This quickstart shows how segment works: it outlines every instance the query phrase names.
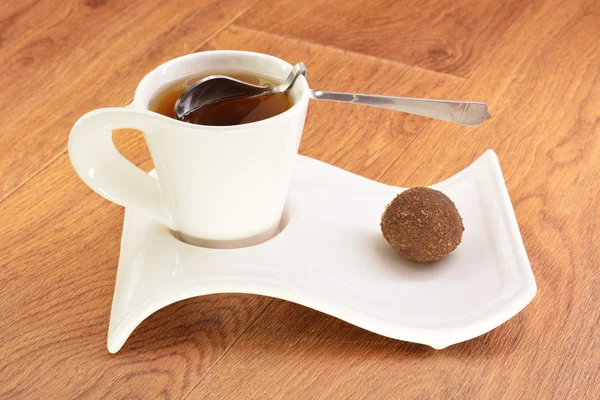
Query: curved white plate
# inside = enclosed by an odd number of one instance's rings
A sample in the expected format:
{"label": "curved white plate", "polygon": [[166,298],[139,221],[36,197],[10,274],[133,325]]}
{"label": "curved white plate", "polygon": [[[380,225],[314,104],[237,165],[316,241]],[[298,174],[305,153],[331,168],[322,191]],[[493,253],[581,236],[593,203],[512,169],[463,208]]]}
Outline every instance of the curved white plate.
{"label": "curved white plate", "polygon": [[377,183],[307,157],[298,157],[288,201],[283,231],[273,239],[257,246],[226,250],[194,247],[178,241],[169,230],[142,213],[126,209],[118,271],[109,327],[108,350],[113,353],[118,351],[138,324],[155,311],[177,301],[196,296],[223,292],[254,293],[291,301],[326,313],[368,330],[393,338],[425,344],[438,349],[478,336],[500,325],[524,308],[535,296],[536,286],[496,155],[491,149],[470,166],[451,178],[434,186],[452,198],[463,218],[465,229],[462,244],[448,258],[433,264],[417,264],[406,261],[392,250],[380,233],[379,221],[384,208],[402,189]]}

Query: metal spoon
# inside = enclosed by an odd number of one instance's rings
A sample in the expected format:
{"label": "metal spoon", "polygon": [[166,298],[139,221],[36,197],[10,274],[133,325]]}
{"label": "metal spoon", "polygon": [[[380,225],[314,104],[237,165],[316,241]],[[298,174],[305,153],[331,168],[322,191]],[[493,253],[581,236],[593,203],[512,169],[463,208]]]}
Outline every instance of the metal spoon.
{"label": "metal spoon", "polygon": [[307,74],[306,66],[302,63],[297,63],[284,82],[276,86],[265,87],[251,84],[229,77],[221,75],[213,75],[202,79],[185,90],[179,97],[175,104],[175,115],[180,120],[186,120],[189,115],[198,111],[203,108],[212,106],[227,101],[244,98],[251,98],[267,96],[279,93],[285,93],[292,87],[298,76]]}
{"label": "metal spoon", "polygon": [[[316,90],[310,90],[311,99],[367,105],[409,113],[469,126],[474,126],[478,125],[491,117],[486,104],[482,102],[439,100],[386,96]],[[282,84],[270,87],[257,86],[225,76],[218,75],[206,77],[188,88],[178,99],[175,105],[175,114],[178,119],[185,121],[190,114],[200,111],[203,107],[209,107],[225,101],[243,98],[251,98],[286,92],[292,87],[298,76],[307,74],[307,67],[302,63],[298,63]]]}

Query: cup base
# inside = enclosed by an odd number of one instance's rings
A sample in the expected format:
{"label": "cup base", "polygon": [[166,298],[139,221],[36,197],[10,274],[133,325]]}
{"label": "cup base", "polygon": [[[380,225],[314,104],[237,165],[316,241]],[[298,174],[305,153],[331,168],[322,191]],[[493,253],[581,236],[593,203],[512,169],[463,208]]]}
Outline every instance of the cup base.
{"label": "cup base", "polygon": [[249,247],[263,243],[275,237],[280,231],[280,224],[277,224],[272,228],[260,234],[245,238],[230,240],[218,240],[202,239],[194,237],[178,232],[173,232],[174,235],[181,241],[194,246],[207,248],[222,249],[231,249]]}

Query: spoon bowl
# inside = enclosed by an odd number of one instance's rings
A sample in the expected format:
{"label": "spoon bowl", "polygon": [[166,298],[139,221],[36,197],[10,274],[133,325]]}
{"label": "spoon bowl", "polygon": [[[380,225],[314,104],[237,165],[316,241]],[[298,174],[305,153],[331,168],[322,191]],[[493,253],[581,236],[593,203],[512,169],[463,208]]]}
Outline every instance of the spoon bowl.
{"label": "spoon bowl", "polygon": [[294,67],[284,82],[275,86],[261,86],[248,83],[223,75],[213,75],[202,79],[185,90],[178,99],[174,107],[175,114],[178,119],[185,121],[193,114],[207,107],[211,107],[220,103],[237,99],[262,97],[280,93],[286,93],[294,84],[298,76],[307,74],[306,66],[302,63],[298,63]]}

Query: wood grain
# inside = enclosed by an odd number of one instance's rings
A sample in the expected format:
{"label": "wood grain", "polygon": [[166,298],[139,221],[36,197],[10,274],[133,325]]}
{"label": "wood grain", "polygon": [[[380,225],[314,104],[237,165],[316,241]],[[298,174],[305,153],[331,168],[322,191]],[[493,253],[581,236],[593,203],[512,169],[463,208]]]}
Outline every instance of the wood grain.
{"label": "wood grain", "polygon": [[[0,141],[0,398],[381,398],[594,399],[600,386],[600,339],[595,331],[600,324],[600,245],[595,238],[600,227],[600,86],[599,9],[593,0],[516,2],[375,2],[367,8],[355,0],[295,3],[267,1],[200,1],[190,8],[186,2],[86,0],[61,2],[24,0],[0,5],[0,57],[6,69],[0,77],[4,128]],[[93,108],[128,103],[139,79],[156,64],[198,48],[203,50],[225,48],[267,52],[292,62],[306,61],[312,88],[432,97],[452,97],[487,101],[495,117],[476,130],[382,110],[320,102],[311,103],[300,152],[385,183],[406,186],[430,184],[458,172],[489,147],[498,153],[538,285],[538,296],[523,312],[488,334],[441,351],[372,334],[324,314],[290,303],[252,295],[218,295],[186,300],[159,311],[142,323],[117,355],[109,355],[105,346],[124,211],[96,195],[75,176],[65,152],[68,131],[78,116]],[[121,130],[113,135],[121,152],[146,171],[153,165],[139,133]],[[19,113],[26,98],[36,106],[31,115]]]}
{"label": "wood grain", "polygon": [[[46,398],[51,395],[60,398],[82,395],[90,398],[135,397],[138,392],[150,398],[163,397],[180,398],[190,390],[198,379],[221,355],[263,309],[270,299],[256,296],[226,295],[194,299],[171,306],[153,315],[138,328],[119,356],[111,356],[106,349],[106,336],[122,227],[122,209],[107,202],[82,185],[73,171],[66,153],[13,195],[0,203],[2,234],[0,249],[2,272],[0,280],[2,315],[12,317],[0,319],[0,329],[2,333],[0,375],[0,398]],[[129,148],[126,153],[131,156],[136,152]],[[76,198],[77,202],[68,201],[68,197]]]}
{"label": "wood grain", "polygon": [[254,0],[234,1],[207,0],[190,8],[187,2],[180,0],[166,2],[89,0],[83,1],[67,0],[59,4],[51,0],[41,0],[15,10],[2,20],[0,35],[3,50],[0,55],[4,71],[0,76],[2,102],[3,133],[0,137],[0,200],[9,194],[47,165],[65,150],[69,131],[75,121],[85,112],[102,107],[123,105],[131,99],[137,83],[150,70],[171,58],[191,52],[204,41],[252,4]]}
{"label": "wood grain", "polygon": [[509,388],[501,378],[509,375],[512,368],[527,368],[527,360],[516,356],[519,345],[526,335],[526,316],[520,314],[492,332],[468,342],[455,345],[441,352],[425,346],[393,340],[368,332],[327,315],[301,306],[276,300],[248,332],[236,342],[223,359],[202,379],[188,398],[232,398],[267,399],[308,398],[312,399],[415,398],[502,398]]}
{"label": "wood grain", "polygon": [[250,10],[238,21],[238,25],[310,41],[381,58],[393,60],[459,76],[468,76],[484,56],[498,44],[506,30],[518,19],[530,2],[521,0],[491,1],[469,0],[465,1],[443,0],[377,0],[366,2],[359,0],[333,0],[305,1],[300,8],[295,0],[267,0]]}
{"label": "wood grain", "polygon": [[[595,1],[577,1],[559,9],[549,2],[540,5],[475,72],[459,92],[462,97],[480,93],[491,106],[495,117],[476,134],[467,135],[453,127],[431,124],[382,177],[383,182],[412,185],[432,182],[449,175],[448,166],[458,171],[485,148],[494,148],[498,153],[538,285],[538,296],[527,311],[529,339],[520,346],[521,352],[532,355],[531,364],[518,373],[511,374],[507,393],[511,399],[519,395],[519,388],[537,380],[536,390],[560,398],[593,398],[591,387],[600,388],[600,339],[597,334],[600,318],[599,274],[600,244],[595,238],[600,226],[600,100],[600,50],[598,46],[573,46],[573,43],[600,43],[600,33],[597,22],[600,18],[600,9]],[[417,169],[415,164],[403,161],[417,156],[426,150],[436,162]],[[434,131],[438,140],[431,140]]]}

